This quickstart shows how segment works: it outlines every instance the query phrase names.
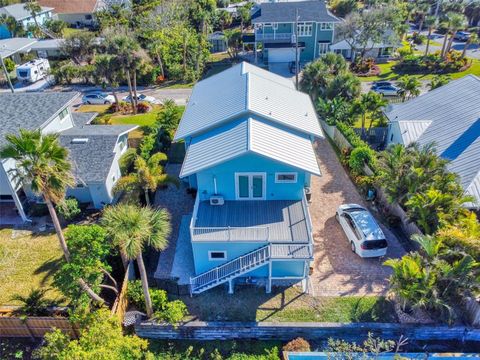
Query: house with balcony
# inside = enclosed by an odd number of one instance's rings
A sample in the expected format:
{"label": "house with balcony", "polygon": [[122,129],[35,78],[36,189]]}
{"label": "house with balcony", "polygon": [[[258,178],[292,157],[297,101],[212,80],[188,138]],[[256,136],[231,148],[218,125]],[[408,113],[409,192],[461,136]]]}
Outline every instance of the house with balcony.
{"label": "house with balcony", "polygon": [[[59,134],[59,142],[68,150],[76,185],[67,189],[66,197],[74,197],[81,203],[87,203],[97,209],[116,200],[112,191],[114,185],[121,175],[119,164],[119,158],[128,148],[128,133],[138,127],[129,125],[90,125],[97,113],[88,113],[72,112],[70,106],[80,94],[75,92],[40,92],[38,93],[0,93],[0,148],[8,144],[4,136],[11,134],[18,134],[19,129],[40,130],[43,134],[54,133]],[[28,207],[33,203],[41,201],[30,190],[28,184],[19,184],[13,177],[16,164],[14,159],[0,159],[0,225],[7,225],[19,224],[30,220],[28,214]]]}
{"label": "house with balcony", "polygon": [[189,225],[188,239],[193,259],[194,269],[189,281],[191,294],[196,294],[222,284],[227,284],[231,294],[236,282],[251,282],[265,284],[267,293],[271,290],[272,283],[286,281],[303,282],[304,289],[308,289],[309,265],[313,258],[312,228],[307,199],[312,176],[319,176],[320,172],[313,144],[314,139],[323,136],[313,105],[308,95],[297,91],[291,81],[250,64],[244,62],[196,84],[173,140],[185,142],[186,154],[179,176],[196,191],[196,199]]}
{"label": "house with balcony", "polygon": [[[314,1],[272,2],[261,3],[252,17],[252,23],[254,27],[254,33],[244,38],[244,42],[253,44],[257,55],[256,49],[260,46],[262,50],[263,63],[284,63],[294,61],[296,57],[297,40],[295,36],[298,30],[298,55],[300,63],[307,63],[330,51],[330,45],[334,42],[335,26],[340,20],[329,12],[323,0]],[[294,28],[297,23],[297,29]]]}

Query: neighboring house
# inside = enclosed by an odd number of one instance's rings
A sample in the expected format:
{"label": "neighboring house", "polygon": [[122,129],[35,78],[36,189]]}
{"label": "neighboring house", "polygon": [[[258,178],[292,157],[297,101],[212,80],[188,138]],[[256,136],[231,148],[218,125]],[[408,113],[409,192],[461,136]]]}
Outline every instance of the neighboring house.
{"label": "neighboring house", "polygon": [[[27,30],[29,25],[34,25],[35,23],[34,18],[29,11],[24,9],[25,3],[16,4],[10,5],[0,8],[0,15],[4,15],[13,17],[17,22],[17,23],[21,25],[24,30]],[[48,20],[52,18],[53,14],[53,8],[44,6],[42,6],[40,12],[36,16],[37,23],[41,26]],[[3,24],[0,24],[0,39],[11,38],[12,34],[8,30],[7,26]]]}
{"label": "neighboring house", "polygon": [[[43,92],[39,93],[17,93],[13,94],[5,93],[0,94],[0,148],[7,144],[5,138],[7,134],[18,133],[19,129],[35,130],[39,129],[44,133],[58,133],[60,143],[68,149],[76,184],[76,188],[69,188],[66,195],[76,197],[80,202],[91,203],[96,208],[101,208],[115,199],[111,189],[121,175],[118,162],[119,157],[126,151],[128,134],[137,126],[125,126],[89,125],[97,113],[85,113],[71,112],[70,105],[80,94],[72,92]],[[30,201],[36,201],[35,197],[27,187],[15,183],[12,179],[11,169],[15,168],[15,161],[11,159],[0,160],[0,208],[2,215],[13,210],[17,212],[24,221],[28,220],[25,208]]]}
{"label": "neighboring house", "polygon": [[119,6],[130,6],[130,0],[51,0],[38,0],[38,3],[43,6],[53,7],[58,18],[75,27],[92,27],[96,25],[95,12],[109,7],[114,5]]}
{"label": "neighboring house", "polygon": [[299,62],[306,63],[330,51],[330,46],[334,41],[334,27],[340,20],[329,12],[323,0],[313,1],[285,2],[264,3],[260,4],[259,9],[252,17],[252,22],[254,26],[254,35],[250,41],[256,49],[258,44],[262,44],[263,54],[263,62],[268,63],[294,62],[296,53],[295,28],[296,15],[298,11],[298,32]]}
{"label": "neighboring house", "polygon": [[227,41],[223,32],[219,31],[217,31],[213,33],[208,35],[208,40],[210,44],[210,50],[212,53],[223,52],[227,51],[228,49]]}
{"label": "neighboring house", "polygon": [[458,174],[462,185],[468,195],[473,195],[477,202],[466,204],[468,208],[480,209],[480,78],[473,75],[469,75],[401,104],[394,104],[387,110],[386,115],[390,121],[387,139],[388,144],[402,144],[406,146],[414,142],[421,144],[434,143],[439,156],[449,160],[449,170]]}
{"label": "neighboring house", "polygon": [[186,154],[180,175],[197,193],[190,225],[190,236],[195,273],[191,281],[191,293],[199,293],[223,283],[229,283],[229,292],[233,292],[235,281],[265,283],[268,293],[273,281],[303,281],[304,289],[308,288],[309,265],[313,257],[312,226],[305,191],[310,188],[311,175],[321,175],[313,146],[314,138],[323,136],[314,108],[308,95],[297,91],[290,80],[244,62],[196,84],[174,138],[175,141],[185,140]]}
{"label": "neighboring house", "polygon": [[[394,56],[395,50],[401,46],[401,44],[377,43],[373,43],[371,42],[367,44],[366,51],[364,57],[367,58],[372,58],[378,60],[386,60],[390,59]],[[349,60],[353,60],[361,53],[354,41],[350,40],[341,40],[337,42],[330,46],[330,51],[339,54],[343,55],[345,59]]]}

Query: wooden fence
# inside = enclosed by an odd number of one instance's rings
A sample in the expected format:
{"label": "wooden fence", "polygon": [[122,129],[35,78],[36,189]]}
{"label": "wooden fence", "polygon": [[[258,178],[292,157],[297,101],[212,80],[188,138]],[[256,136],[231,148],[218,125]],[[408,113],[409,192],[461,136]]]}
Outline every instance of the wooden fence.
{"label": "wooden fence", "polygon": [[38,337],[43,337],[48,332],[55,328],[59,329],[73,337],[77,337],[77,328],[70,322],[68,318],[40,317],[29,317],[25,318],[13,317],[0,317],[0,337],[29,337],[33,338]]}
{"label": "wooden fence", "polygon": [[398,339],[402,335],[412,340],[423,340],[428,341],[443,340],[480,342],[480,329],[471,329],[460,326],[449,327],[445,326],[425,326],[390,323],[301,323],[245,322],[207,322],[195,321],[182,324],[176,327],[147,321],[136,325],[135,330],[137,335],[144,338],[159,339],[192,340],[227,340],[240,339],[273,340],[287,341],[297,337],[302,337],[309,340],[327,339],[331,337],[352,340],[365,339],[370,332],[376,337],[381,337],[385,339]]}

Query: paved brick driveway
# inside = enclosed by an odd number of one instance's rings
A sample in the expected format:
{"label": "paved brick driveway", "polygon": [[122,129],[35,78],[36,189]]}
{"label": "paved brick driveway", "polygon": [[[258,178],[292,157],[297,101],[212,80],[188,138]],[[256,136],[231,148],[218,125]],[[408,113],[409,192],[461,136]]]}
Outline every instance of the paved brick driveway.
{"label": "paved brick driveway", "polygon": [[[356,203],[366,205],[345,171],[328,141],[324,139],[316,142],[316,149],[322,177],[312,177],[312,200],[310,211],[314,230],[315,256],[312,284],[315,296],[367,295],[380,294],[385,294],[388,287],[388,278],[390,274],[390,269],[382,265],[383,259],[363,259],[352,252],[346,237],[341,228],[335,219],[335,211],[341,203]],[[404,254],[404,250],[396,238],[389,230],[382,226],[389,245],[387,257],[399,257]]]}

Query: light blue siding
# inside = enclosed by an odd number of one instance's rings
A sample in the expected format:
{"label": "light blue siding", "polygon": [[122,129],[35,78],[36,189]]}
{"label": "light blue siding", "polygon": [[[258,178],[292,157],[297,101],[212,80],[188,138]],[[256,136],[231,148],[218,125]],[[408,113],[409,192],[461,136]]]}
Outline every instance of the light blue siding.
{"label": "light blue siding", "polygon": [[[214,177],[216,180],[218,194],[224,196],[226,200],[236,200],[235,187],[235,172],[266,172],[266,200],[301,200],[304,187],[310,185],[310,176],[306,176],[305,172],[292,167],[255,154],[247,154],[230,161],[198,173],[197,180],[198,192],[202,200],[207,200],[215,193],[214,186]],[[275,172],[297,172],[297,183],[275,183]]]}
{"label": "light blue siding", "polygon": [[272,277],[303,277],[304,275],[305,261],[272,261]]}

